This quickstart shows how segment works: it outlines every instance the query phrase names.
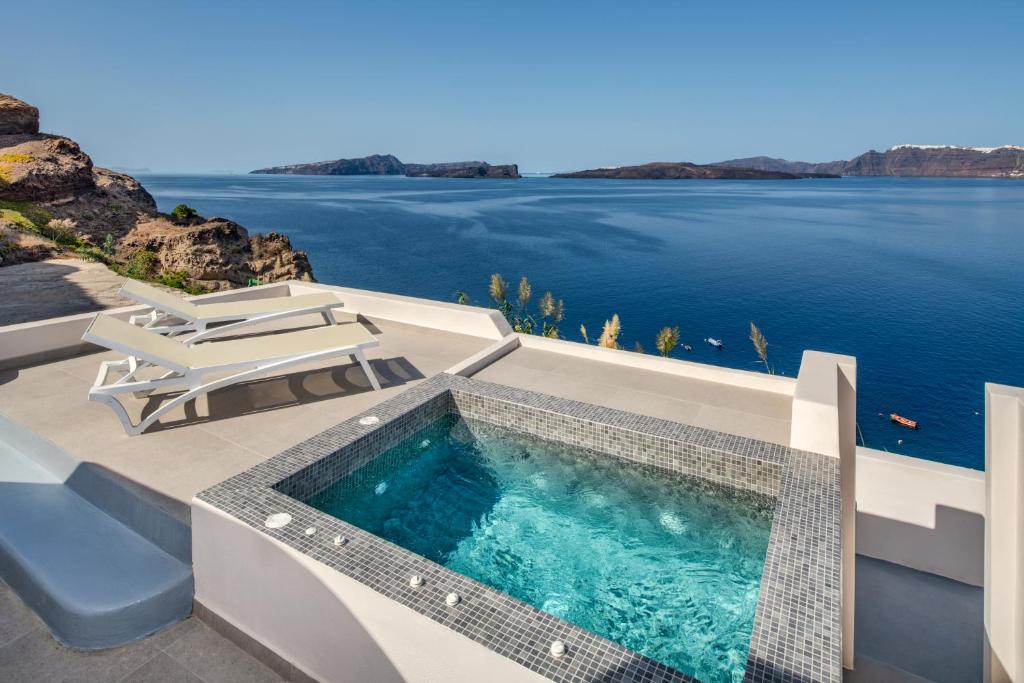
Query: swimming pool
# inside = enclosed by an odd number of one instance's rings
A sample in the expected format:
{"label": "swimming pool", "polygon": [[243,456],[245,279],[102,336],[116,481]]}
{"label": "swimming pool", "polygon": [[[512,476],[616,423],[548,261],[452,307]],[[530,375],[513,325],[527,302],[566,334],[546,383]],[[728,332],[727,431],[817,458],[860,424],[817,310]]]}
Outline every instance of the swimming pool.
{"label": "swimming pool", "polygon": [[306,501],[316,508],[549,613],[709,683],[743,680],[775,499],[691,478],[672,477],[644,468],[624,467],[613,459],[449,414],[409,437]]}
{"label": "swimming pool", "polygon": [[[198,495],[201,501],[409,610],[410,624],[421,616],[465,637],[465,648],[483,647],[524,668],[523,680],[675,682],[715,680],[841,682],[841,523],[838,461],[834,458],[673,422],[441,373]],[[459,655],[444,661],[452,680],[458,680]]]}

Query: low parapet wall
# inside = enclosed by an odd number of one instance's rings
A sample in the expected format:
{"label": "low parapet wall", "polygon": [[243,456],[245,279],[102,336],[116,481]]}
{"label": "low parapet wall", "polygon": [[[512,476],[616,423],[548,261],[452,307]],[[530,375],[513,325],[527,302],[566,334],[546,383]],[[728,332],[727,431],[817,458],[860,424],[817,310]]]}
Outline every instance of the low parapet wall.
{"label": "low parapet wall", "polygon": [[[499,340],[512,333],[505,319],[495,310],[390,294],[312,283],[291,281],[187,297],[196,304],[289,296],[326,291],[336,293],[346,312],[467,335]],[[31,365],[96,351],[96,347],[82,342],[81,337],[94,316],[94,312],[0,327],[0,369]],[[104,314],[127,320],[132,315],[148,311],[148,306],[135,305],[103,310]]]}
{"label": "low parapet wall", "polygon": [[388,293],[378,292],[317,283],[289,282],[292,295],[326,291],[334,292],[344,303],[346,312],[368,317],[436,329],[453,333],[499,340],[513,332],[507,322],[498,310]]}
{"label": "low parapet wall", "polygon": [[984,576],[985,472],[865,448],[857,447],[857,553],[942,576],[975,586],[982,586]]}
{"label": "low parapet wall", "polygon": [[985,387],[986,435],[985,439],[986,499],[985,577],[984,618],[986,637],[985,680],[994,683],[1024,683],[1024,548],[1022,542],[1024,531],[1024,388],[987,383]]}
{"label": "low parapet wall", "polygon": [[[57,360],[98,350],[95,346],[82,342],[81,338],[96,312],[86,313],[0,327],[0,369],[19,367]],[[221,292],[187,298],[198,303],[220,302],[288,296],[290,291],[288,283],[279,283],[262,286]],[[106,310],[102,313],[126,320],[132,315],[149,311],[149,306],[135,305]]]}
{"label": "low parapet wall", "polygon": [[522,348],[532,348],[637,369],[763,391],[789,396],[793,396],[796,389],[797,380],[793,378],[735,369],[689,361],[607,348],[558,339],[552,339],[541,336],[518,334]]}

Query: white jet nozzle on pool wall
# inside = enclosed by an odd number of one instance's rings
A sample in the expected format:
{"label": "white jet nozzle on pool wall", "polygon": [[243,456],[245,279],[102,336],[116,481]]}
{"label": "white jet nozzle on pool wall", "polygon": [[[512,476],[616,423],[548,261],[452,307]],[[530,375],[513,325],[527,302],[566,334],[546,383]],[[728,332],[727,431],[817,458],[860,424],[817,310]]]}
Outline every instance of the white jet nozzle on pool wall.
{"label": "white jet nozzle on pool wall", "polygon": [[378,424],[380,420],[377,416],[371,415],[359,419],[358,421],[360,425],[366,426],[370,426]]}
{"label": "white jet nozzle on pool wall", "polygon": [[454,606],[458,604],[461,600],[460,596],[456,593],[452,592],[454,593],[449,593],[446,597],[446,604],[449,606]]}
{"label": "white jet nozzle on pool wall", "polygon": [[266,518],[265,523],[265,528],[276,529],[282,528],[287,525],[292,521],[291,515],[287,513],[273,513]]}
{"label": "white jet nozzle on pool wall", "polygon": [[335,546],[343,546],[348,543],[348,539],[340,535],[336,535],[333,540]]}
{"label": "white jet nozzle on pool wall", "polygon": [[409,585],[414,588],[417,588],[422,586],[424,582],[423,578],[419,575],[412,575],[409,580]]}
{"label": "white jet nozzle on pool wall", "polygon": [[553,657],[561,657],[565,655],[567,650],[565,645],[561,640],[557,640],[552,643],[550,648],[550,652]]}
{"label": "white jet nozzle on pool wall", "polygon": [[315,526],[312,526],[305,529],[305,535],[310,536],[314,535],[315,534],[317,530]]}

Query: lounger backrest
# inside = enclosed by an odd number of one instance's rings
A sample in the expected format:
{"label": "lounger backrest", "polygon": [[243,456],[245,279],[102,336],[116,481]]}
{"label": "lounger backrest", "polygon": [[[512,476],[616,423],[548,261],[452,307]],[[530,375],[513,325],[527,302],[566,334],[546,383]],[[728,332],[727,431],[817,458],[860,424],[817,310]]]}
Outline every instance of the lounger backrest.
{"label": "lounger backrest", "polygon": [[83,341],[95,344],[148,361],[156,365],[178,371],[186,371],[190,366],[190,349],[184,344],[107,315],[97,314],[83,336]]}
{"label": "lounger backrest", "polygon": [[175,295],[137,280],[127,279],[121,288],[120,293],[124,296],[187,320],[196,320],[198,306]]}

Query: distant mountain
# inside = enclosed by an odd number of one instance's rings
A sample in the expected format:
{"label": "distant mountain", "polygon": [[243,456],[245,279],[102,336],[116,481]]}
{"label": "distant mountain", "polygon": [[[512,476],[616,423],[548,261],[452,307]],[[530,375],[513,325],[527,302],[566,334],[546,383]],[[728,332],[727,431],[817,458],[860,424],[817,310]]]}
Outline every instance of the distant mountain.
{"label": "distant mountain", "polygon": [[397,175],[464,178],[520,178],[517,165],[493,165],[480,161],[470,161],[426,164],[405,164],[393,155],[372,155],[364,158],[344,159],[264,168],[250,171],[254,174],[336,175]]}
{"label": "distant mountain", "polygon": [[789,173],[815,173],[842,174],[843,170],[848,162],[844,160],[816,163],[789,160],[764,156],[729,160],[715,163],[716,166],[753,169],[765,171],[773,171]]}
{"label": "distant mountain", "polygon": [[1024,147],[1009,145],[994,148],[964,147],[945,145],[914,145],[904,144],[892,147],[884,152],[871,150],[849,161],[814,163],[764,157],[753,157],[719,162],[715,165],[736,168],[750,168],[794,173],[809,172],[835,173],[848,176],[902,176],[1024,178]]}
{"label": "distant mountain", "polygon": [[599,178],[622,179],[795,179],[807,177],[831,177],[821,174],[784,172],[780,171],[729,167],[718,165],[699,165],[686,162],[655,162],[641,165],[602,168],[566,173],[554,174],[554,178]]}

